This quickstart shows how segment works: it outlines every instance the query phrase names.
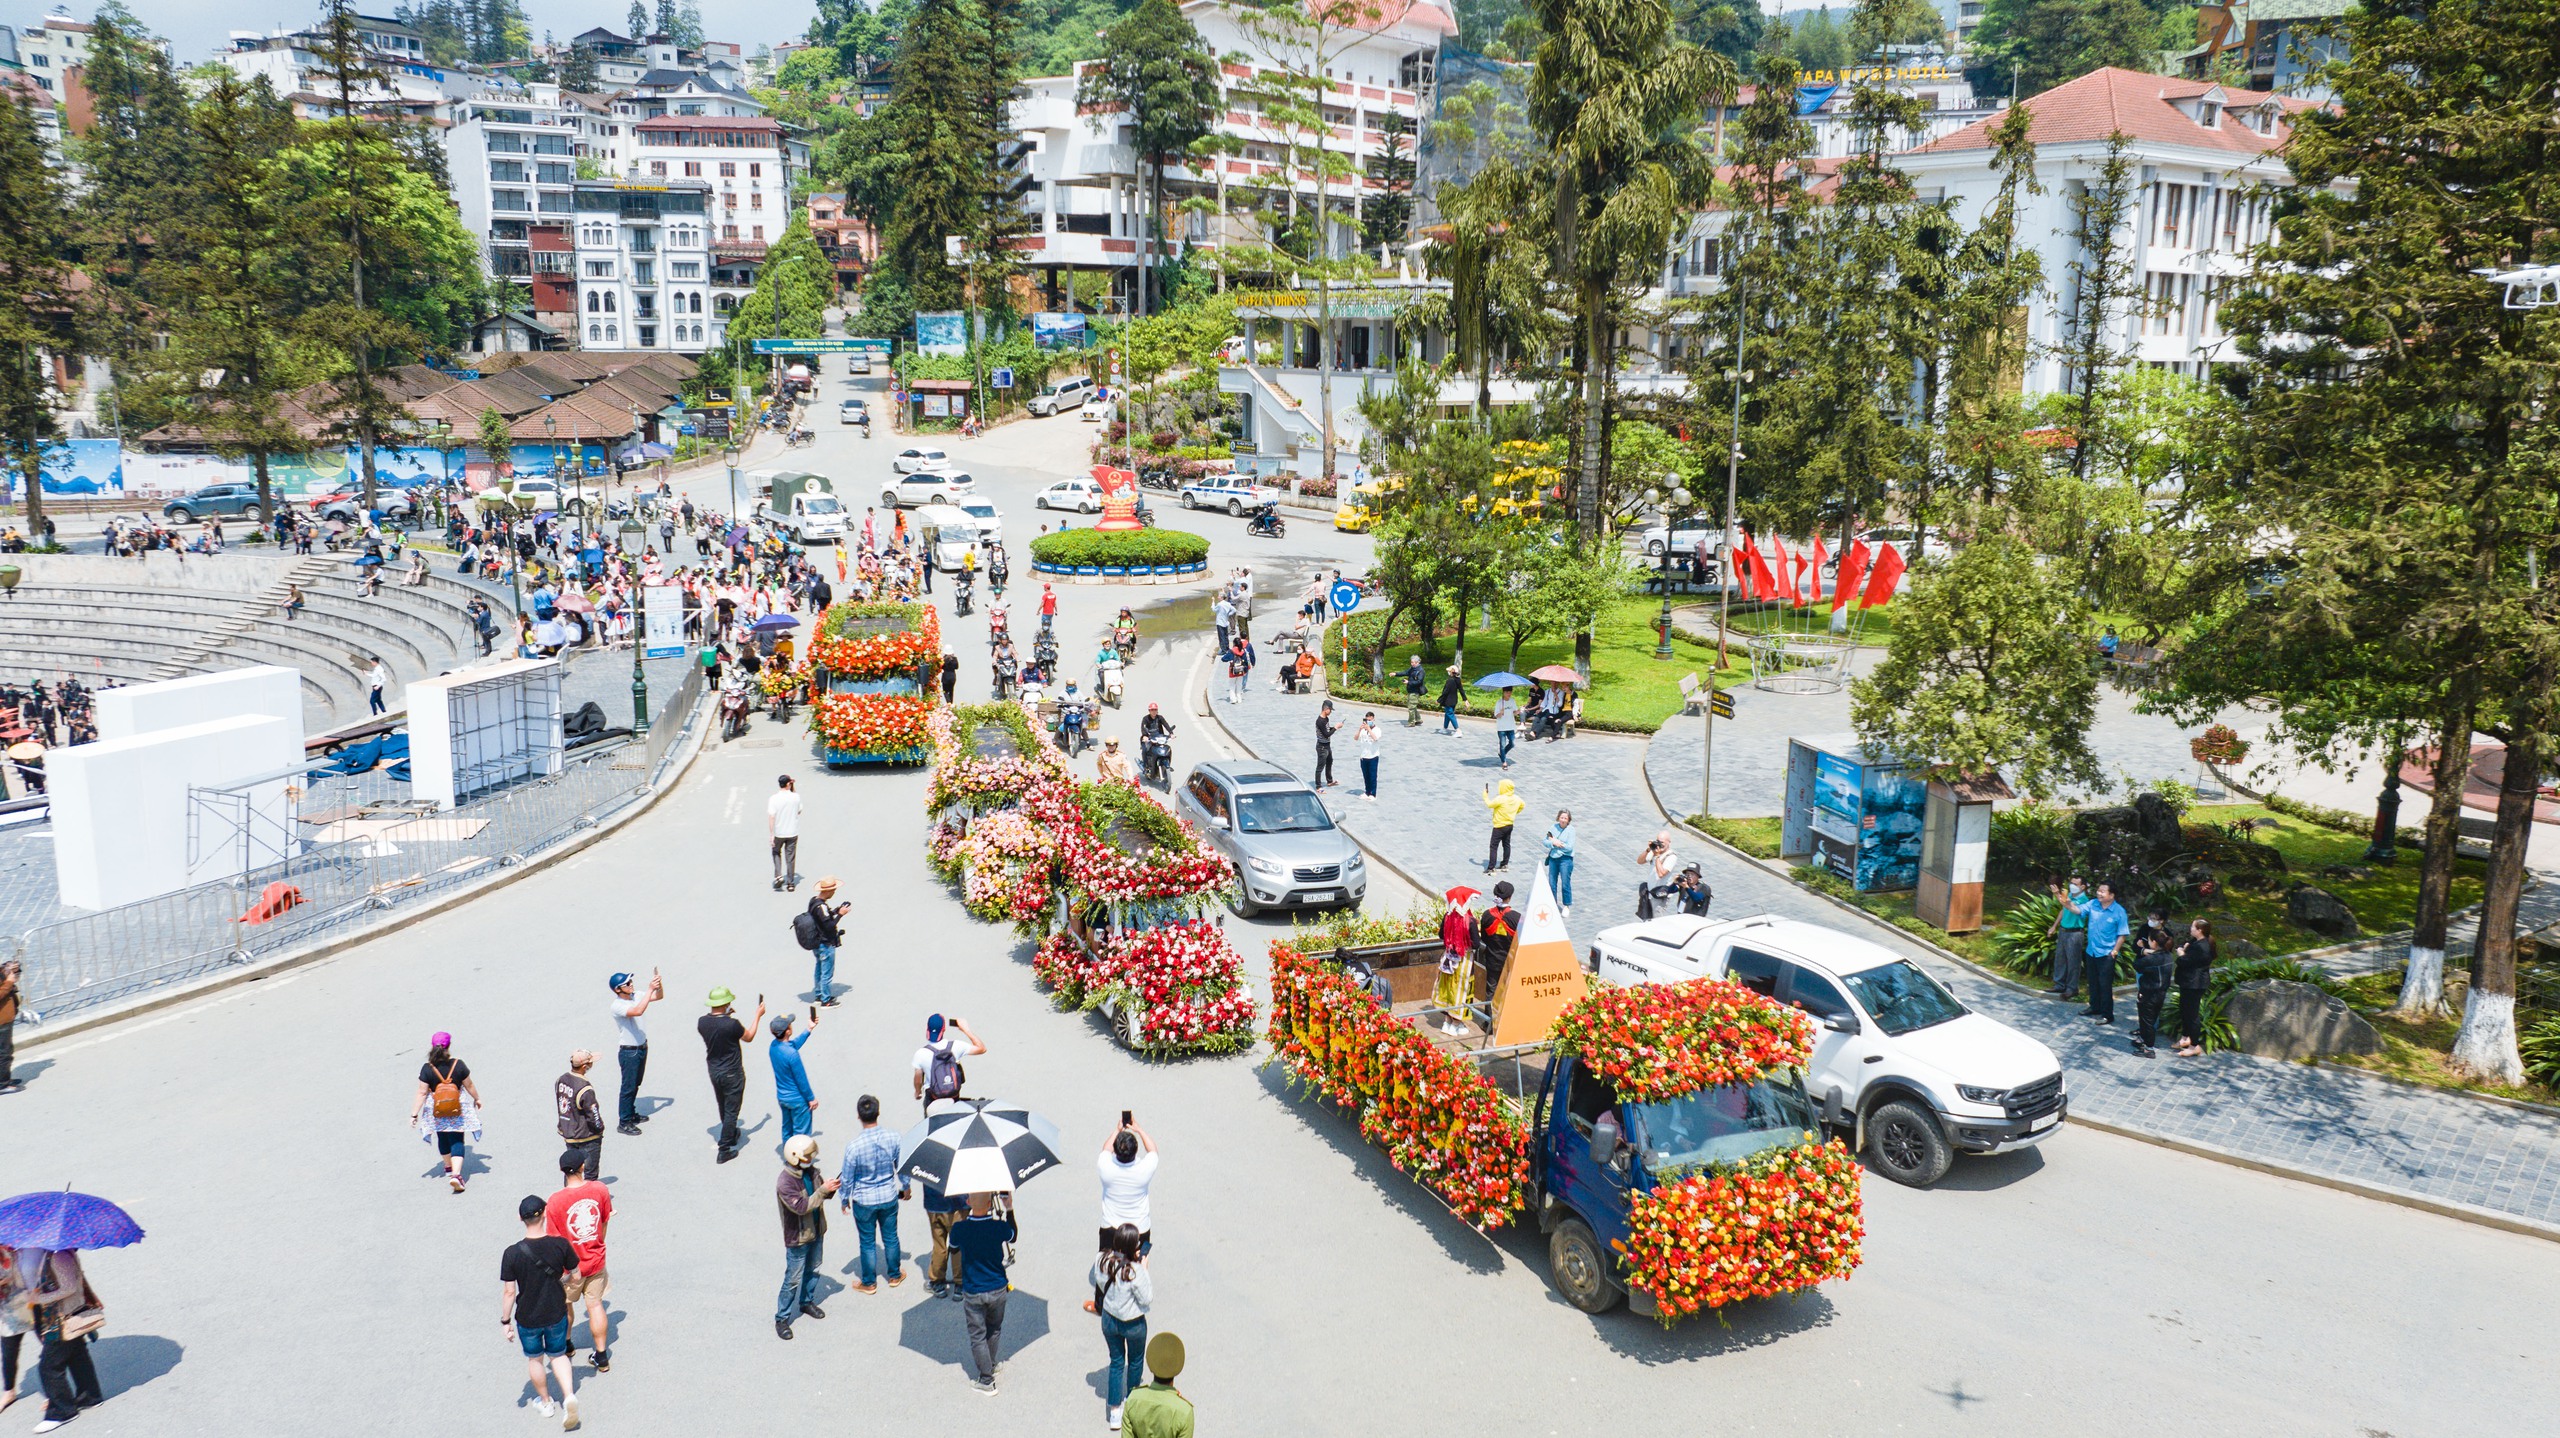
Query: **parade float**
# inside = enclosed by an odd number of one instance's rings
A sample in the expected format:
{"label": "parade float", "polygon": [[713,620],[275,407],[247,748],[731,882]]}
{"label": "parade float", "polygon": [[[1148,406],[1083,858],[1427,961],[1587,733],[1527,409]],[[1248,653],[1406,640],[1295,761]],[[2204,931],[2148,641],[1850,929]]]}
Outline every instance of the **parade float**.
{"label": "parade float", "polygon": [[935,696],[942,651],[938,617],[933,607],[908,603],[847,601],[826,609],[808,646],[812,702],[811,727],[820,739],[825,761],[831,767],[862,763],[916,763],[932,756],[929,720],[937,708]]}
{"label": "parade float", "polygon": [[[1276,1059],[1300,1088],[1351,1111],[1363,1136],[1464,1221],[1484,1229],[1530,1220],[1547,1236],[1552,1281],[1569,1303],[1597,1314],[1624,1300],[1667,1325],[1705,1309],[1807,1289],[1855,1270],[1863,1234],[1859,1170],[1802,1085],[1813,1034],[1803,1014],[1717,978],[1624,988],[1588,982],[1541,880],[1491,1003],[1452,1015],[1429,1000],[1440,952],[1432,914],[1419,915],[1404,933],[1315,953],[1285,940],[1272,944],[1269,1037]],[[1514,1022],[1534,1013],[1539,1035],[1530,1042],[1496,1042]]]}
{"label": "parade float", "polygon": [[1225,939],[1220,912],[1234,893],[1232,864],[1154,800],[1129,783],[1035,785],[1025,796],[1023,810],[1056,846],[1057,911],[1053,928],[1035,954],[1035,971],[1063,1008],[1102,1010],[1125,1047],[1156,1056],[1235,1052],[1253,1044],[1255,1008],[1241,960]]}
{"label": "parade float", "polygon": [[938,710],[927,722],[935,766],[927,800],[929,864],[939,877],[960,887],[965,907],[982,920],[1012,923],[1029,936],[1047,931],[1055,905],[1056,845],[1046,830],[1022,810],[1023,797],[1036,786],[1072,783],[1062,756],[1039,737],[1021,706],[1002,702]]}

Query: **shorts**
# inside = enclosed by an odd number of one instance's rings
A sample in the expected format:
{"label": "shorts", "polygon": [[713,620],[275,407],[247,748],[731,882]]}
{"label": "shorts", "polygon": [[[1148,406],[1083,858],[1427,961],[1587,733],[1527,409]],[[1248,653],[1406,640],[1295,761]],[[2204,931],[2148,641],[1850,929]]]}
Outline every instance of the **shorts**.
{"label": "shorts", "polygon": [[575,1305],[583,1298],[590,1298],[603,1302],[609,1290],[608,1269],[600,1268],[592,1274],[582,1275],[573,1271],[563,1277],[563,1293],[568,1302]]}
{"label": "shorts", "polygon": [[557,1323],[540,1329],[519,1326],[517,1331],[522,1352],[526,1357],[563,1356],[569,1354],[569,1320],[565,1317]]}
{"label": "shorts", "polygon": [[439,1156],[449,1156],[465,1151],[466,1134],[459,1131],[437,1131],[434,1136]]}

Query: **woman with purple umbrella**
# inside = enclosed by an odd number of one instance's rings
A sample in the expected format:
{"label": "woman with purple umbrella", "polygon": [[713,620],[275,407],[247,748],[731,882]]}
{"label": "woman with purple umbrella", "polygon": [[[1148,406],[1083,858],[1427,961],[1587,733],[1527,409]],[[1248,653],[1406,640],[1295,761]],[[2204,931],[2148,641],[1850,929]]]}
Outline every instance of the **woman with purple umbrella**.
{"label": "woman with purple umbrella", "polygon": [[[39,1335],[41,1350],[37,1373],[46,1398],[46,1413],[32,1431],[48,1434],[103,1399],[88,1343],[104,1322],[105,1308],[82,1271],[78,1249],[121,1246],[141,1240],[143,1232],[123,1210],[105,1199],[67,1191],[23,1194],[0,1203],[0,1251],[9,1254],[9,1273],[0,1308],[12,1315],[0,1328],[14,1327],[21,1321]],[[0,1357],[14,1359],[19,1334],[11,1334]]]}

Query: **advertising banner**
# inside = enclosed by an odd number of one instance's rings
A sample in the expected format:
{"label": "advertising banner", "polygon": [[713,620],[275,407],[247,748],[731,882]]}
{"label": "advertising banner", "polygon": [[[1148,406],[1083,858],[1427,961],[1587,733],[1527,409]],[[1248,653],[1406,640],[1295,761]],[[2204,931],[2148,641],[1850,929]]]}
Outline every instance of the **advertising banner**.
{"label": "advertising banner", "polygon": [[1036,346],[1043,349],[1080,348],[1086,344],[1086,316],[1075,312],[1037,312],[1032,315],[1032,326]]}
{"label": "advertising banner", "polygon": [[646,586],[643,596],[645,609],[644,654],[649,659],[680,658],[686,651],[683,629],[682,592],[676,585]]}
{"label": "advertising banner", "polygon": [[918,312],[915,317],[915,328],[918,347],[924,354],[966,354],[967,332],[964,313],[953,312]]}

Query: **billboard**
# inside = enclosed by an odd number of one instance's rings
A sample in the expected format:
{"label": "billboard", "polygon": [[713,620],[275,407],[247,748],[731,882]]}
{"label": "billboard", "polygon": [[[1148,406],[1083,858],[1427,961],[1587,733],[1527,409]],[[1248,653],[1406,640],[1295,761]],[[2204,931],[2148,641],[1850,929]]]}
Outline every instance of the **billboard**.
{"label": "billboard", "polygon": [[915,317],[915,332],[919,349],[926,354],[966,354],[967,334],[965,316],[962,312],[947,312],[918,312]]}
{"label": "billboard", "polygon": [[1087,342],[1086,317],[1079,312],[1037,312],[1032,315],[1032,326],[1036,346],[1043,349],[1082,348]]}

